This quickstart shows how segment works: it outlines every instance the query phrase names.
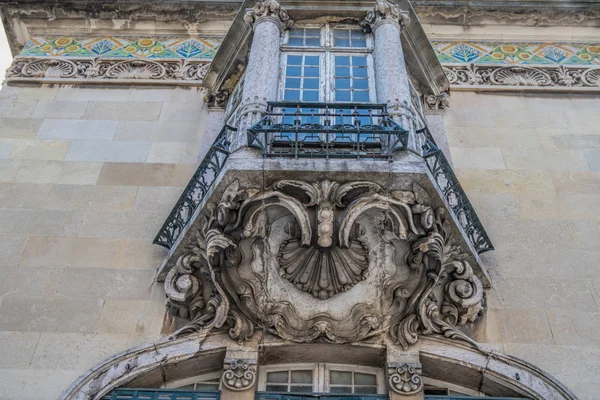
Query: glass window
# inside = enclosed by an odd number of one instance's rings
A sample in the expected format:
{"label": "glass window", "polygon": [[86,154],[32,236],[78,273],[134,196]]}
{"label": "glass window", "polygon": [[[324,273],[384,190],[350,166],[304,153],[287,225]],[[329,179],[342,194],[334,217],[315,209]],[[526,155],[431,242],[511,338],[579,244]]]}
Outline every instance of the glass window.
{"label": "glass window", "polygon": [[335,85],[334,89],[335,93],[334,98],[336,102],[370,102],[367,56],[339,56],[335,55]]}
{"label": "glass window", "polygon": [[317,55],[287,55],[287,63],[285,71],[285,80],[284,101],[292,101],[315,102],[319,101],[320,87],[320,57]]}
{"label": "glass window", "polygon": [[319,47],[321,44],[321,28],[293,28],[289,32],[288,46],[313,47]]}
{"label": "glass window", "polygon": [[330,375],[329,385],[331,393],[348,393],[371,394],[377,394],[378,385],[377,384],[377,375],[375,374],[366,373],[351,371],[340,371],[332,369],[329,371]]}
{"label": "glass window", "polygon": [[334,46],[338,47],[367,48],[367,41],[366,34],[362,30],[356,29],[349,29],[335,28],[333,31],[334,42]]}
{"label": "glass window", "polygon": [[313,393],[313,369],[299,370],[294,370],[290,369],[290,370],[267,372],[266,379],[265,390],[271,392]]}
{"label": "glass window", "polygon": [[218,391],[219,389],[221,375],[222,371],[218,371],[209,373],[194,377],[176,381],[165,384],[162,387],[171,389],[172,388],[184,390],[205,391]]}

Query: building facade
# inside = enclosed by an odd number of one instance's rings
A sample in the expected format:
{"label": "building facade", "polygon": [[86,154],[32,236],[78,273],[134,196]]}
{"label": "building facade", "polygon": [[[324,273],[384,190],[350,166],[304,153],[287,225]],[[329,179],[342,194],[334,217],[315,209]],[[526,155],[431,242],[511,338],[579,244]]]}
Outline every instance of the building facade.
{"label": "building facade", "polygon": [[456,399],[597,399],[600,361],[600,3],[593,1],[478,2],[409,0],[85,1],[0,1],[0,11],[14,58],[0,95],[0,399],[173,400],[224,399],[293,400]]}

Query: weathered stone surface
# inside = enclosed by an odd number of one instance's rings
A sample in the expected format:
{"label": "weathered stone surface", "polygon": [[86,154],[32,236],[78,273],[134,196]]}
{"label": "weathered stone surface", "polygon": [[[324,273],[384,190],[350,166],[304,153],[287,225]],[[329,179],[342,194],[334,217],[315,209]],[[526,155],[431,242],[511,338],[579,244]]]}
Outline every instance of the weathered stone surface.
{"label": "weathered stone surface", "polygon": [[600,220],[600,194],[582,194],[548,195],[544,196],[540,195],[529,195],[517,194],[517,200],[519,205],[520,215],[522,219],[536,219],[581,220],[587,219],[594,220]]}
{"label": "weathered stone surface", "polygon": [[450,150],[451,150],[454,167],[458,169],[489,169],[494,170],[506,168],[501,149],[495,148],[479,148],[451,147]]}
{"label": "weathered stone surface", "polygon": [[201,113],[200,112],[202,107],[201,104],[193,103],[182,103],[168,102],[170,103],[165,103],[160,114],[159,121],[199,121]]}
{"label": "weathered stone surface", "polygon": [[[14,178],[14,182],[27,183],[43,183],[66,184],[91,185],[95,184],[98,179],[103,163],[74,162],[52,161],[28,160],[24,160],[19,166],[18,172]],[[16,163],[21,163],[21,161],[13,161]]]}
{"label": "weathered stone surface", "polygon": [[47,370],[31,369],[0,369],[0,390],[5,400],[19,400],[40,398],[40,392],[49,398],[55,399],[59,398],[61,393],[79,376],[80,371],[76,370],[57,370],[53,368]]}
{"label": "weathered stone surface", "polygon": [[36,160],[62,160],[64,159],[71,144],[69,141],[61,140],[44,140],[18,139],[15,144],[11,152],[9,157],[13,159]]}
{"label": "weathered stone surface", "polygon": [[128,335],[124,334],[54,333],[42,333],[36,348],[34,356],[30,368],[37,369],[78,370],[87,369],[113,354],[126,349]]}
{"label": "weathered stone surface", "polygon": [[153,239],[162,224],[167,213],[154,211],[136,211],[89,211],[85,212],[85,216],[79,232],[79,236],[86,237],[122,238],[145,239],[149,240]]}
{"label": "weathered stone surface", "polygon": [[600,149],[585,149],[584,152],[589,165],[591,170],[600,172]]}
{"label": "weathered stone surface", "polygon": [[198,121],[120,121],[113,140],[134,141],[169,142],[177,142],[188,143],[200,138],[200,131]]}
{"label": "weathered stone surface", "polygon": [[5,208],[41,208],[42,205],[50,192],[51,185],[47,185],[14,183],[8,184],[0,184],[0,203]]}
{"label": "weathered stone surface", "polygon": [[186,186],[196,169],[196,166],[190,165],[158,164],[132,163],[105,163],[98,179],[98,185],[114,185],[137,186]]}
{"label": "weathered stone surface", "polygon": [[597,247],[600,242],[600,222],[596,221],[570,221],[568,230],[572,239],[574,247],[579,248],[584,248],[593,249]]}
{"label": "weathered stone surface", "polygon": [[12,138],[31,139],[35,138],[43,120],[39,119],[19,118],[5,118],[0,125],[0,137],[5,138]]}
{"label": "weathered stone surface", "polygon": [[60,236],[76,236],[79,230],[84,216],[82,212],[75,211],[26,209],[0,209],[0,234],[26,234],[37,235]]}
{"label": "weathered stone surface", "polygon": [[546,310],[553,335],[554,340],[557,345],[597,346],[600,344],[600,337],[598,334],[600,327],[600,309],[595,309],[591,311],[577,309],[577,306],[570,309],[562,309],[550,308]]}
{"label": "weathered stone surface", "polygon": [[9,98],[5,98],[0,100],[0,118],[29,118],[30,116],[33,118],[40,118],[40,116],[35,116],[32,114],[34,111],[34,107],[36,107],[37,101],[35,100],[28,100],[16,101]]}
{"label": "weathered stone surface", "polygon": [[453,147],[471,147],[475,148],[479,147],[494,148],[538,148],[542,146],[534,128],[523,129],[516,129],[481,127],[449,126],[447,132],[449,141],[451,142]]}
{"label": "weathered stone surface", "polygon": [[3,159],[8,158],[16,143],[16,139],[0,139],[0,158]]}
{"label": "weathered stone surface", "polygon": [[36,137],[43,139],[112,139],[117,127],[117,121],[93,120],[89,121],[61,119],[45,119],[41,125]]}
{"label": "weathered stone surface", "polygon": [[4,182],[8,183],[13,182],[21,166],[22,162],[21,160],[0,160],[0,182]]}
{"label": "weathered stone surface", "polygon": [[512,169],[518,169],[560,171],[589,171],[589,167],[586,159],[583,150],[564,150],[542,149],[503,149],[502,151],[507,168]]}
{"label": "weathered stone surface", "polygon": [[28,368],[30,365],[34,356],[34,352],[39,341],[40,337],[40,333],[34,332],[0,332],[0,369],[5,368],[17,369],[20,368]]}
{"label": "weathered stone surface", "polygon": [[56,95],[59,90],[58,86],[53,87],[45,86],[40,87],[23,87],[18,97],[20,101],[21,100],[52,100],[56,98]]}
{"label": "weathered stone surface", "polygon": [[106,300],[102,309],[98,323],[97,331],[101,333],[108,333],[113,334],[118,333],[125,334],[148,335],[156,335],[160,334],[166,309],[163,301],[146,301],[124,300]]}
{"label": "weathered stone surface", "polygon": [[[94,332],[99,317],[102,304],[102,300],[92,299],[62,299],[36,299],[7,297],[3,299],[0,305],[0,311],[3,317],[0,321],[0,331],[15,331],[62,332]],[[73,280],[69,285],[76,285]]]}
{"label": "weathered stone surface", "polygon": [[90,210],[110,210],[114,211],[125,210],[131,210],[135,201],[138,188],[133,186],[71,185],[53,185],[43,205],[43,208],[53,209]]}
{"label": "weathered stone surface", "polygon": [[127,101],[129,97],[130,91],[129,89],[119,89],[108,87],[87,88],[73,87],[60,87],[56,95],[56,100],[81,101]]}
{"label": "weathered stone surface", "polygon": [[59,269],[45,267],[39,268],[17,267],[9,266],[5,267],[3,265],[0,269],[3,278],[0,281],[0,298],[5,301],[9,298],[20,298],[24,299],[29,298],[37,299],[50,298],[54,296],[59,285],[63,270]]}
{"label": "weathered stone surface", "polygon": [[2,260],[0,261],[0,265],[13,266],[17,265],[29,238],[26,236],[0,236],[0,254],[2,254]]}
{"label": "weathered stone surface", "polygon": [[96,140],[73,140],[64,160],[69,161],[104,162],[132,162],[134,163],[146,161],[151,145],[149,142],[120,141]]}
{"label": "weathered stone surface", "polygon": [[179,187],[159,186],[143,186],[138,189],[136,198],[135,199],[134,209],[139,210],[146,210],[169,211],[175,203],[181,194],[183,188]]}
{"label": "weathered stone surface", "polygon": [[49,100],[39,100],[35,106],[31,114],[31,118],[41,118],[64,119],[81,119],[88,104],[88,102],[83,101]]}
{"label": "weathered stone surface", "polygon": [[195,102],[201,104],[203,103],[204,94],[201,89],[197,88],[151,88],[135,87],[130,89],[128,100],[133,101],[169,102]]}
{"label": "weathered stone surface", "polygon": [[121,247],[121,242],[117,239],[69,238],[35,236],[30,238],[24,251],[20,261],[20,265],[27,266],[56,267],[101,268],[107,268],[115,266],[118,254]]}
{"label": "weathered stone surface", "polygon": [[158,120],[163,104],[159,102],[138,102],[90,101],[82,115],[83,119],[90,120],[101,120],[146,121]]}
{"label": "weathered stone surface", "polygon": [[551,176],[547,171],[523,170],[516,170],[502,169],[498,170],[468,169],[457,169],[455,171],[463,188],[468,192],[472,192],[479,191],[489,193],[545,193],[552,194],[556,193]]}
{"label": "weathered stone surface", "polygon": [[564,194],[569,193],[592,194],[600,194],[600,174],[595,172],[554,172],[552,175],[552,180],[557,193]]}
{"label": "weathered stone surface", "polygon": [[176,143],[168,142],[163,142],[159,143],[153,143],[150,148],[147,160],[148,163],[156,163],[179,164],[186,163],[196,165],[197,156],[193,153],[196,153],[195,149],[186,143],[174,142]]}
{"label": "weathered stone surface", "polygon": [[77,304],[81,299],[130,299],[134,300],[148,298],[150,293],[150,289],[152,282],[152,271],[144,270],[123,269],[69,268],[64,271],[62,279],[57,292],[57,296],[65,301],[70,300]]}

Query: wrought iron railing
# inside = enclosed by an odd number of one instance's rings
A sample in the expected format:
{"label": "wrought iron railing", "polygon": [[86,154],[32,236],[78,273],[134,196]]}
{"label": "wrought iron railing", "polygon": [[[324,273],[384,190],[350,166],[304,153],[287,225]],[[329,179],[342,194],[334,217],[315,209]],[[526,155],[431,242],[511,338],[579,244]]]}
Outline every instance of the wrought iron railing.
{"label": "wrought iron railing", "polygon": [[427,165],[437,185],[462,228],[478,254],[493,250],[493,245],[467,196],[459,182],[451,166],[442,151],[436,144],[427,127],[426,126],[415,133],[422,135],[423,139],[422,152],[421,156],[425,159]]}
{"label": "wrought iron railing", "polygon": [[390,159],[396,150],[406,149],[409,134],[388,115],[386,106],[382,104],[269,102],[266,114],[258,123],[248,130],[248,145],[260,149],[265,157],[324,158]]}
{"label": "wrought iron railing", "polygon": [[170,249],[175,243],[183,231],[219,174],[223,168],[229,156],[233,139],[232,135],[236,132],[235,128],[225,125],[214,142],[183,192],[159,232],[155,238],[153,243]]}
{"label": "wrought iron railing", "polygon": [[190,391],[171,389],[116,389],[101,398],[101,400],[220,400],[220,392],[216,391]]}
{"label": "wrought iron railing", "polygon": [[311,393],[302,394],[300,393],[281,393],[257,392],[254,400],[387,400],[389,395],[363,394],[333,394]]}

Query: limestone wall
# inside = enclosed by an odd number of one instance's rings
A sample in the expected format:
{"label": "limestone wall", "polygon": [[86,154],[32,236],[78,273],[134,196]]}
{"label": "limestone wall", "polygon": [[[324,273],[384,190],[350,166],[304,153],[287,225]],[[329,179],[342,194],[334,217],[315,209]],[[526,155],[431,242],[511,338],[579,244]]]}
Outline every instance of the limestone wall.
{"label": "limestone wall", "polygon": [[0,308],[0,397],[5,400],[55,399],[84,371],[105,358],[160,334],[164,313],[164,289],[151,286],[154,271],[164,255],[152,240],[196,168],[198,153],[203,144],[200,133],[207,110],[203,105],[201,91],[195,89],[143,88],[4,87],[0,92]]}
{"label": "limestone wall", "polygon": [[454,91],[451,98],[451,107],[443,112],[455,170],[497,250],[483,256],[495,288],[488,293],[488,312],[476,339],[482,342],[494,343],[497,348],[533,363],[551,373],[583,399],[598,399],[600,359],[600,171],[600,95],[536,95],[463,92]]}

